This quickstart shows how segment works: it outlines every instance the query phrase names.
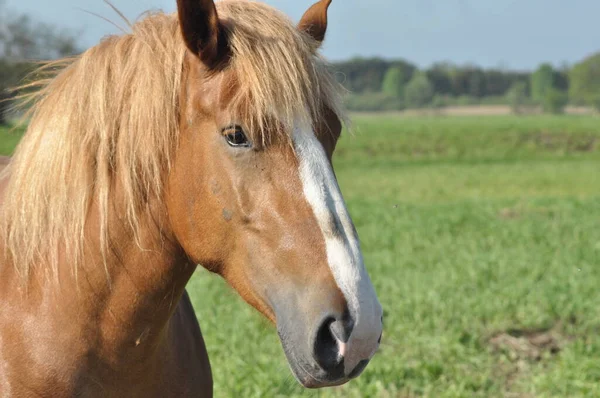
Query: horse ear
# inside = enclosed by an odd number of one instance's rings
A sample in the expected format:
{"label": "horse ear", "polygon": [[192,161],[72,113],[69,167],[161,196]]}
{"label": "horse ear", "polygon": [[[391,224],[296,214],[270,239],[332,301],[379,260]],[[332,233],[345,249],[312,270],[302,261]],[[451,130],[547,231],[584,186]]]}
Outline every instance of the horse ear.
{"label": "horse ear", "polygon": [[318,42],[320,43],[324,40],[327,29],[328,19],[327,12],[332,0],[321,0],[309,8],[304,15],[299,23],[298,28],[308,34]]}
{"label": "horse ear", "polygon": [[229,57],[229,47],[226,33],[224,28],[219,19],[216,8],[213,0],[177,0],[178,12],[182,35],[186,45],[190,51],[198,56],[202,62],[206,64],[210,69],[215,68]]}

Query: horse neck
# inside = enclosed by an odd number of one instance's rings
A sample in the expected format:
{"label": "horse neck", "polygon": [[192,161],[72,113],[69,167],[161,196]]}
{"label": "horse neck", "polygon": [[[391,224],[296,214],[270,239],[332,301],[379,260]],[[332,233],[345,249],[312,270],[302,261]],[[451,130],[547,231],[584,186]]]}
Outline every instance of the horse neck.
{"label": "horse neck", "polygon": [[[99,302],[100,306],[91,312],[102,311],[104,315],[100,327],[104,329],[110,343],[127,346],[144,344],[158,344],[168,321],[178,304],[186,285],[195,269],[195,265],[190,263],[182,249],[171,234],[164,206],[157,204],[147,206],[147,211],[142,216],[135,239],[129,227],[124,227],[122,218],[112,215],[110,225],[114,228],[109,228],[109,251],[102,255],[96,233],[89,233],[92,243],[84,254],[84,258],[81,264],[86,264],[77,278],[79,294],[91,296],[98,302],[98,291],[105,298]],[[96,210],[94,209],[90,226],[94,230]],[[120,347],[107,347],[112,349]]]}
{"label": "horse neck", "polygon": [[[190,263],[175,239],[171,236],[166,213],[161,205],[151,205],[140,221],[137,240],[119,214],[109,215],[109,248],[103,256],[98,236],[99,211],[94,205],[90,210],[86,230],[86,242],[82,258],[75,271],[72,263],[63,258],[59,264],[58,281],[48,277],[47,268],[37,266],[31,276],[25,295],[15,293],[18,278],[9,266],[4,268],[0,282],[0,297],[15,302],[20,312],[31,312],[48,318],[54,329],[64,336],[74,335],[78,341],[77,349],[102,359],[101,363],[108,363],[112,369],[135,369],[157,359],[165,345],[169,319],[174,312],[195,269],[195,265]],[[44,313],[46,308],[61,308],[59,312]]]}

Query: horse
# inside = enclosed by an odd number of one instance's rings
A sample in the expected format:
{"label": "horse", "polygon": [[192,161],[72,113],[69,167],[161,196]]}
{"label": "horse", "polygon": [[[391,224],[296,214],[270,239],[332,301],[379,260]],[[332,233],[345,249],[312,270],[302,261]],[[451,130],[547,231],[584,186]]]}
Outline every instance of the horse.
{"label": "horse", "polygon": [[246,0],[177,0],[177,13],[149,13],[131,26],[131,32],[107,37],[79,56],[42,66],[28,98],[33,104],[27,130],[0,179],[0,395],[4,397],[50,396],[155,397],[210,397],[213,393],[212,371],[198,321],[185,288],[198,266],[221,276],[247,302],[274,324],[291,371],[300,384],[310,389],[340,385],[360,375],[379,348],[384,314],[362,258],[358,237],[333,171],[332,157],[346,119],[341,100],[342,91],[319,51],[327,30],[330,0],[322,0],[310,7],[297,25],[271,6]]}

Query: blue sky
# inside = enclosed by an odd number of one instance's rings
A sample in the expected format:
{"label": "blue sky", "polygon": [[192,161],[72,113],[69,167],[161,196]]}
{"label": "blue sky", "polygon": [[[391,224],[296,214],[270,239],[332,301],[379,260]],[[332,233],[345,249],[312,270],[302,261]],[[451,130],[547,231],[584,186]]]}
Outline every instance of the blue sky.
{"label": "blue sky", "polygon": [[[356,56],[381,56],[387,58],[404,58],[421,66],[427,66],[437,61],[449,61],[460,64],[473,63],[488,67],[500,66],[515,69],[531,69],[543,62],[550,62],[557,66],[566,62],[571,64],[600,49],[600,29],[598,23],[600,0],[360,0],[334,0],[330,10],[330,28],[324,50],[326,56],[331,60],[345,59]],[[115,28],[106,22],[80,10],[84,9],[117,20],[111,10],[100,0],[4,0],[15,11],[31,13],[38,19],[66,26],[81,31],[82,46],[94,45],[104,35],[117,32]],[[114,4],[133,20],[145,10],[160,9],[170,12],[175,10],[175,0],[111,0]],[[297,22],[312,0],[265,0],[285,12]]]}

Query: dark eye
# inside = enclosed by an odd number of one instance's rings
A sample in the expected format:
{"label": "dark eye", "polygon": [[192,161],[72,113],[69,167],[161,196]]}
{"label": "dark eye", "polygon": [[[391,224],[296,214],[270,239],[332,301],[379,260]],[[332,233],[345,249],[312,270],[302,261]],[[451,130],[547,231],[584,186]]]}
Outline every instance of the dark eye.
{"label": "dark eye", "polygon": [[228,143],[232,147],[250,147],[251,145],[244,132],[241,127],[237,126],[233,126],[224,130],[224,136]]}

